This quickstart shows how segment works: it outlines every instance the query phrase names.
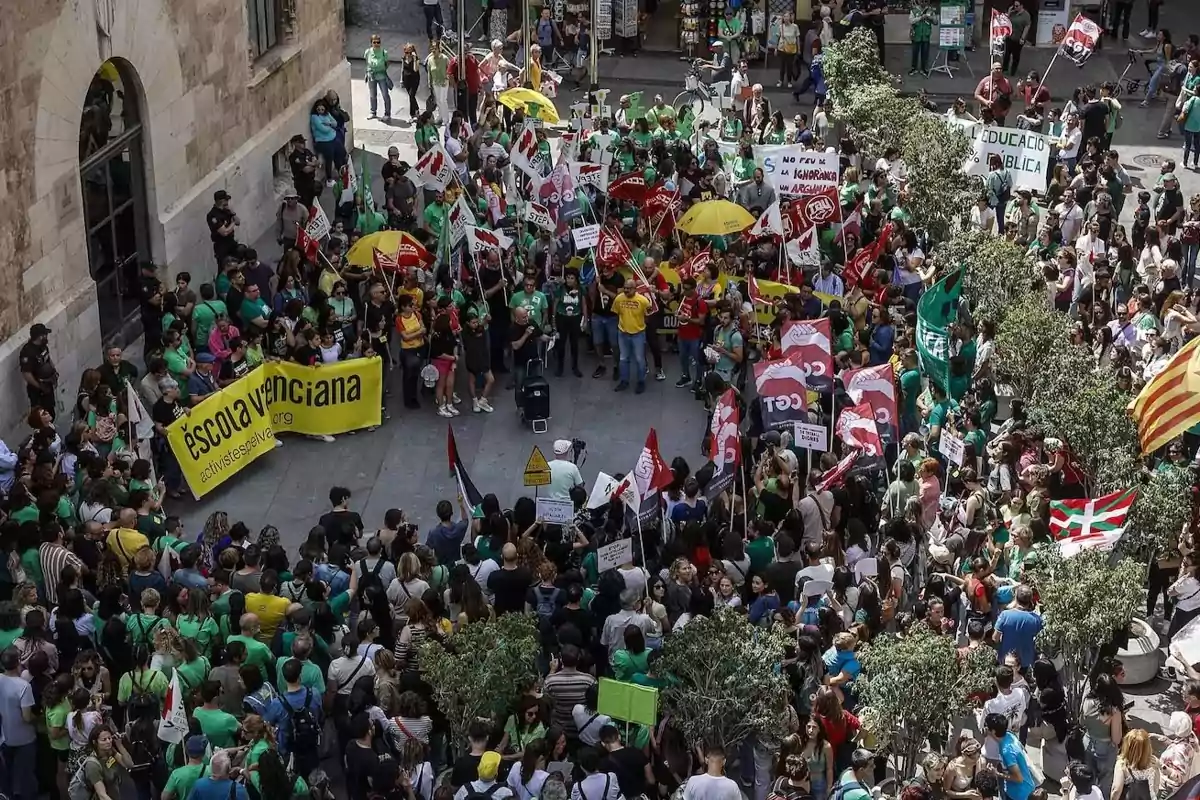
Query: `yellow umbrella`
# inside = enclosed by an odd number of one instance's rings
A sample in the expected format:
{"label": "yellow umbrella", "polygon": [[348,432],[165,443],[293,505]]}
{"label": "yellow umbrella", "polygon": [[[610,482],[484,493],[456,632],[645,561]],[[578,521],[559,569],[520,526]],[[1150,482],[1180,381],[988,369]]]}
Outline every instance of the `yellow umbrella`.
{"label": "yellow umbrella", "polygon": [[712,200],[695,204],[677,223],[677,228],[693,235],[704,235],[723,236],[740,232],[754,224],[755,218],[744,208],[732,202],[724,200]]}
{"label": "yellow umbrella", "polygon": [[527,115],[534,117],[548,124],[554,124],[559,122],[559,115],[552,101],[540,93],[528,88],[519,87],[506,90],[498,95],[498,102],[513,110],[523,109]]}
{"label": "yellow umbrella", "polygon": [[346,259],[349,264],[371,268],[375,266],[373,255],[375,250],[392,257],[396,259],[400,267],[411,266],[419,262],[432,260],[427,250],[410,234],[404,231],[384,230],[363,236],[348,251]]}

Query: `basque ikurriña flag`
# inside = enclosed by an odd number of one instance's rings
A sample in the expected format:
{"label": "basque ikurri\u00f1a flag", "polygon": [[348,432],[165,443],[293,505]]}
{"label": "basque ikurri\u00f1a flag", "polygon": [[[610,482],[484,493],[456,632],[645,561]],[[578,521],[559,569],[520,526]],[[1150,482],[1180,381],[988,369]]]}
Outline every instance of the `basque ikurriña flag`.
{"label": "basque ikurri\u00f1a flag", "polygon": [[1138,494],[1133,488],[1092,499],[1078,499],[1050,501],[1050,529],[1063,555],[1069,557],[1085,549],[1111,549],[1121,538],[1129,512]]}

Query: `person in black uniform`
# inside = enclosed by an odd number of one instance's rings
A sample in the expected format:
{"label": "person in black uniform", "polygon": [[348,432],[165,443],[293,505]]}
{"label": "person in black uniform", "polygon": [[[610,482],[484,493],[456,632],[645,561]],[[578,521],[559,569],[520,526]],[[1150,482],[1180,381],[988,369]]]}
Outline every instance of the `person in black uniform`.
{"label": "person in black uniform", "polygon": [[238,243],[236,239],[236,229],[241,222],[229,206],[231,195],[223,190],[217,190],[214,194],[214,205],[207,217],[214,254],[219,267],[224,257],[233,255],[238,247]]}
{"label": "person in black uniform", "polygon": [[54,416],[56,403],[55,398],[58,374],[51,357],[48,346],[48,339],[51,329],[40,323],[35,323],[29,330],[29,340],[19,351],[19,363],[31,408],[37,406]]}
{"label": "person in black uniform", "polygon": [[288,156],[288,160],[292,173],[294,187],[302,205],[306,208],[311,208],[315,199],[321,192],[315,177],[315,173],[318,162],[317,156],[307,148],[305,137],[301,134],[295,134],[290,141],[292,149]]}
{"label": "person in black uniform", "polygon": [[876,36],[880,64],[886,69],[885,50],[885,23],[887,12],[887,5],[886,0],[864,0],[860,6],[864,14],[864,24]]}

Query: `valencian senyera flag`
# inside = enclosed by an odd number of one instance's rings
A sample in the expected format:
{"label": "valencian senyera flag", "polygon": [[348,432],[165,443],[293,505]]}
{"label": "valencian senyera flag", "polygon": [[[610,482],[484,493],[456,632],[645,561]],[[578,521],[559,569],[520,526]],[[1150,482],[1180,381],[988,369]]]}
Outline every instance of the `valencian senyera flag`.
{"label": "valencian senyera flag", "polygon": [[948,386],[950,350],[950,325],[957,317],[958,307],[962,289],[962,271],[960,267],[950,273],[922,295],[917,306],[916,342],[921,369],[931,381],[943,387]]}
{"label": "valencian senyera flag", "polygon": [[1142,454],[1154,452],[1200,421],[1200,338],[1193,338],[1173,356],[1164,369],[1146,384],[1128,407],[1137,425]]}
{"label": "valencian senyera flag", "polygon": [[1137,496],[1137,490],[1129,489],[1114,492],[1099,498],[1052,501],[1050,505],[1050,530],[1064,556],[1072,556],[1085,549],[1111,549],[1121,539],[1129,512]]}

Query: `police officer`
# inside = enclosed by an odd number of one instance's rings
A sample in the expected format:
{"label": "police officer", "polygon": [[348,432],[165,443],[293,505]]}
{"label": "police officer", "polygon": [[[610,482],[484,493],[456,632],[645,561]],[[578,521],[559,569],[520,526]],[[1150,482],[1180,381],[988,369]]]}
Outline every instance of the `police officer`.
{"label": "police officer", "polygon": [[31,408],[35,406],[40,407],[46,411],[53,417],[55,413],[55,397],[58,374],[51,358],[48,346],[48,337],[52,330],[40,322],[31,326],[29,333],[29,340],[19,351],[19,362]]}
{"label": "police officer", "polygon": [[236,239],[236,230],[241,222],[229,206],[231,195],[223,190],[217,190],[214,194],[214,205],[207,216],[207,220],[215,258],[219,267],[225,257],[234,255],[238,247],[238,243]]}

